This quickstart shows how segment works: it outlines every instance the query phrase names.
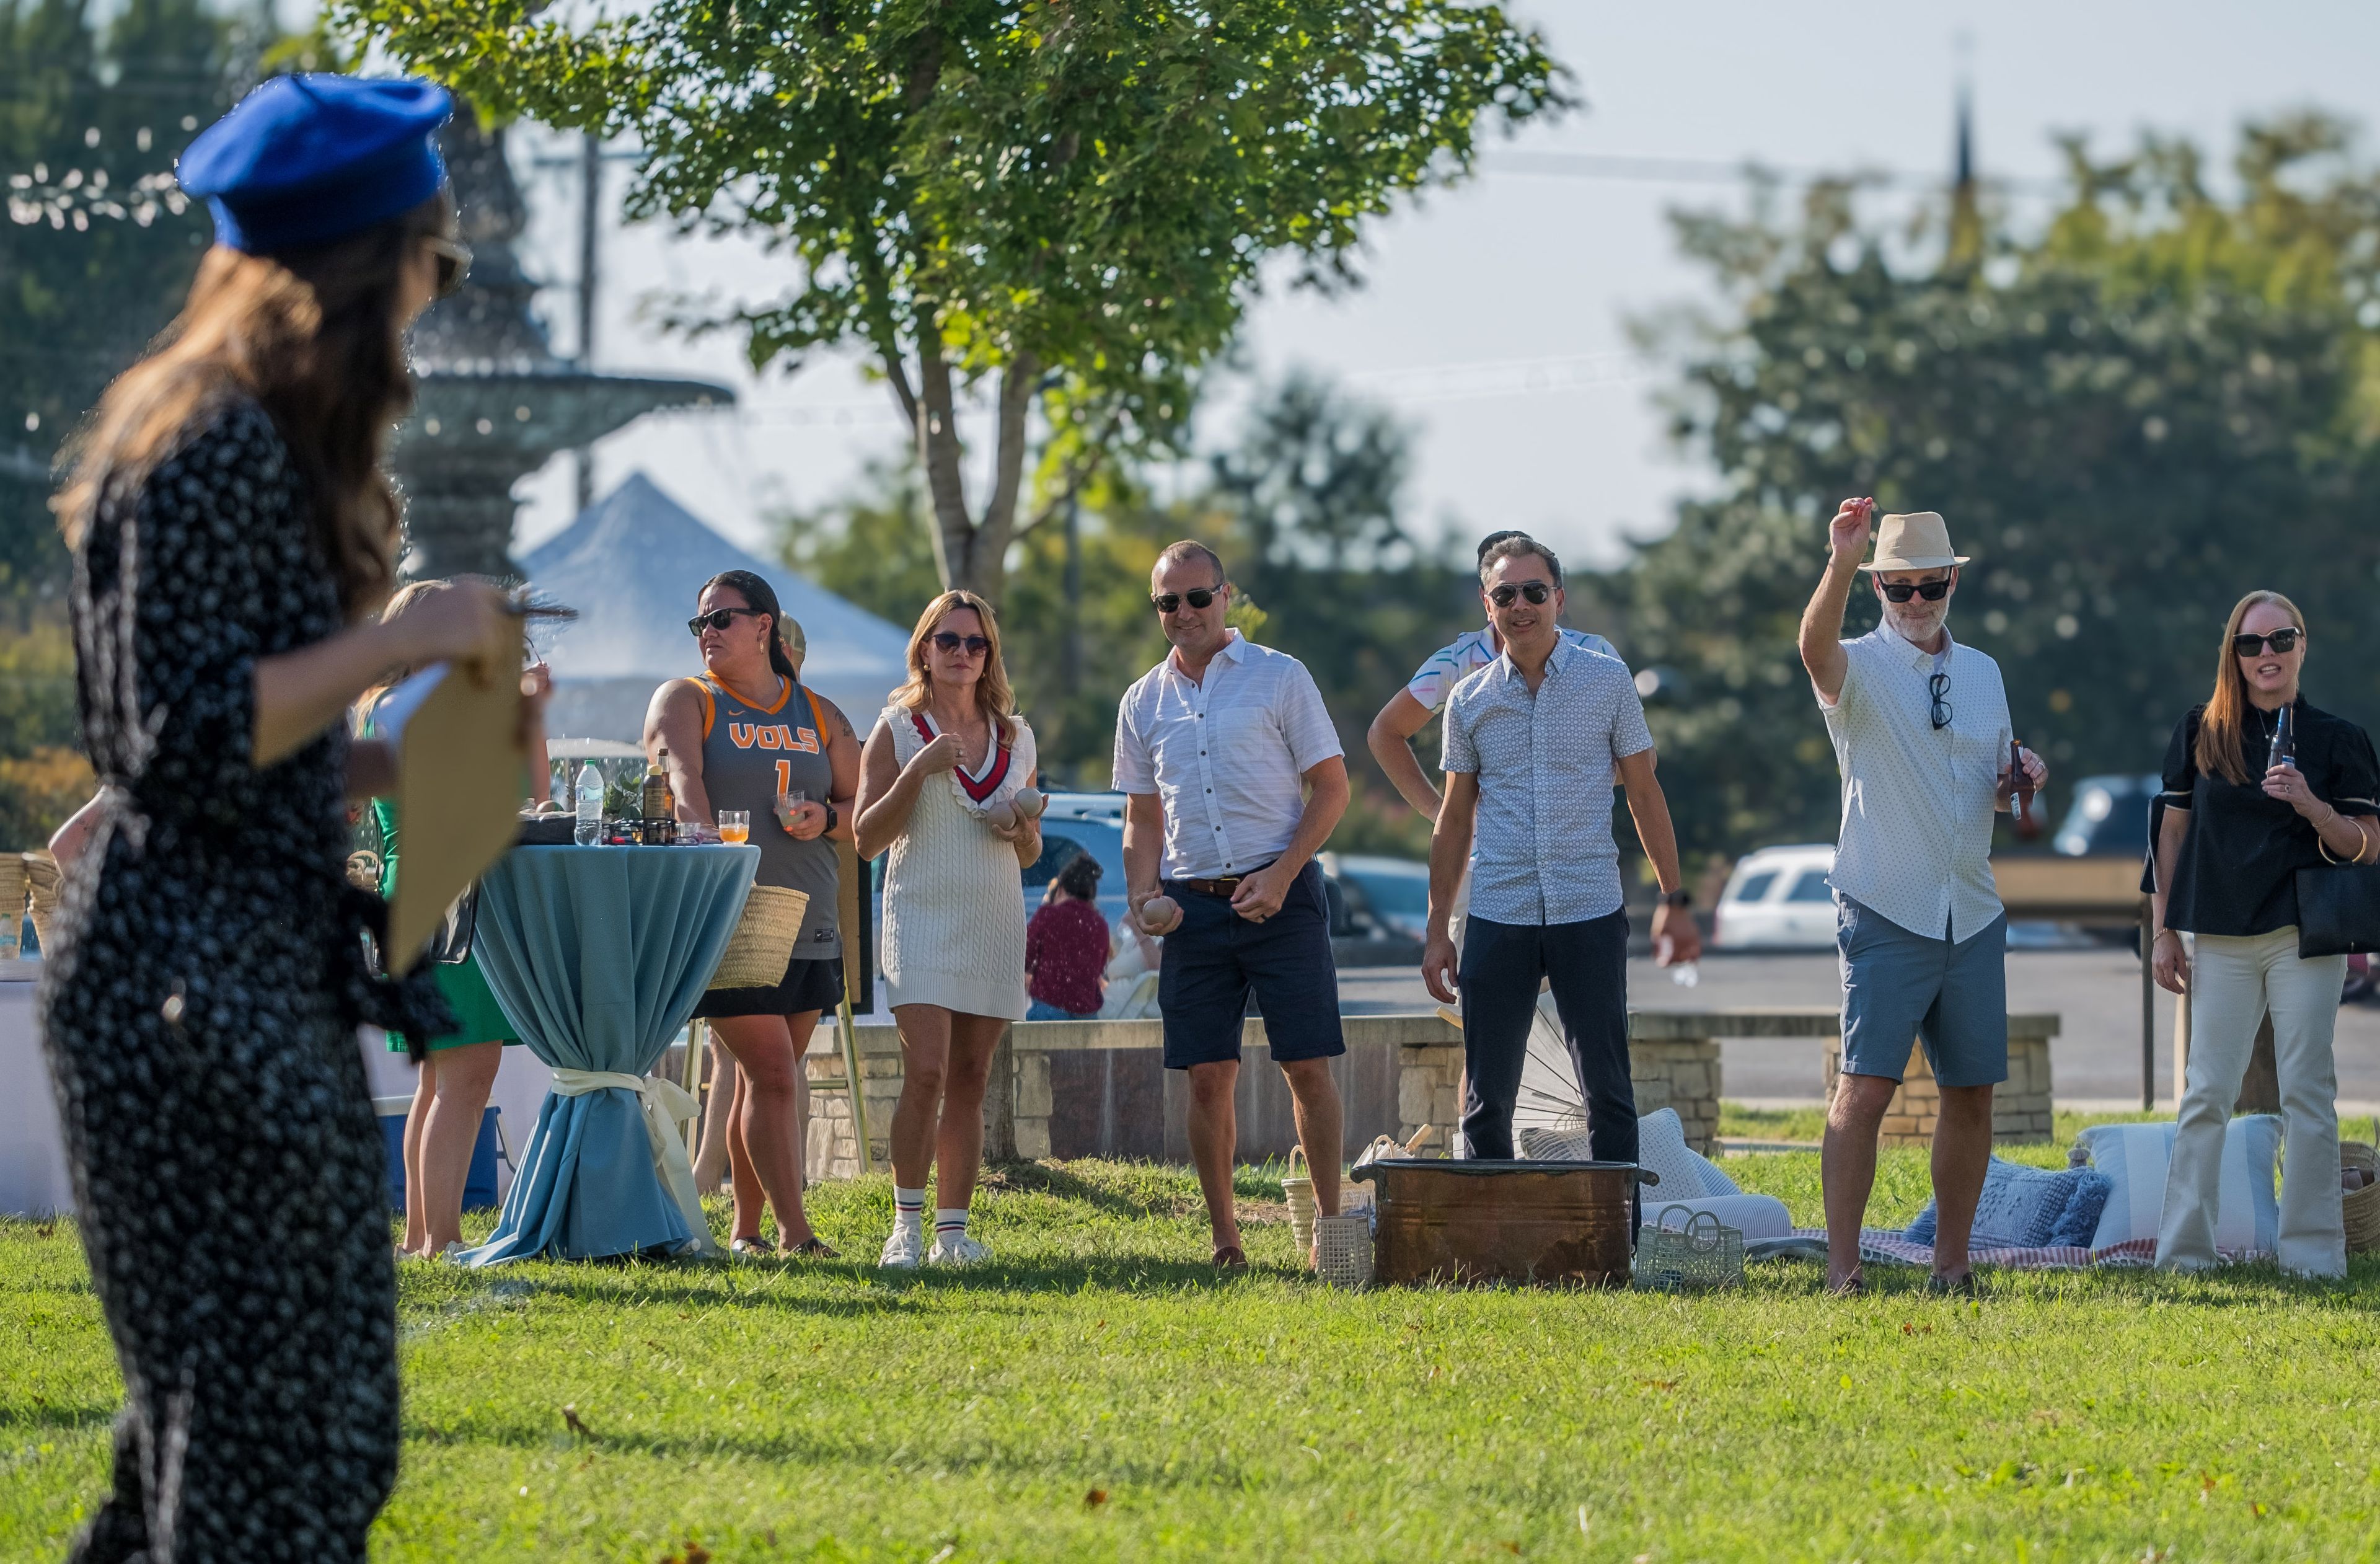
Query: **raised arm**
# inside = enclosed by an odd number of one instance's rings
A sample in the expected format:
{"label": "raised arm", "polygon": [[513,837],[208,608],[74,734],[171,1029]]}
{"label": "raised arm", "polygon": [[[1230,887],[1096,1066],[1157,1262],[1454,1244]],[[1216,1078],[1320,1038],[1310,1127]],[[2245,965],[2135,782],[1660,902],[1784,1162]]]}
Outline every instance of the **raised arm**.
{"label": "raised arm", "polygon": [[891,727],[880,721],[866,742],[854,820],[856,851],[863,859],[872,859],[889,850],[905,829],[926,779],[950,770],[957,758],[957,742],[949,734],[938,735],[921,747],[905,767],[897,762]]}
{"label": "raised arm", "polygon": [[1426,818],[1437,818],[1440,797],[1412,749],[1412,740],[1427,722],[1432,713],[1406,689],[1400,689],[1384,706],[1370,725],[1366,736],[1367,746],[1381,770],[1403,799]]}
{"label": "raised arm", "polygon": [[1866,551],[1875,514],[1873,498],[1846,499],[1830,523],[1828,565],[1803,616],[1799,635],[1800,656],[1819,695],[1830,708],[1840,698],[1849,662],[1840,639],[1843,620],[1859,565]]}

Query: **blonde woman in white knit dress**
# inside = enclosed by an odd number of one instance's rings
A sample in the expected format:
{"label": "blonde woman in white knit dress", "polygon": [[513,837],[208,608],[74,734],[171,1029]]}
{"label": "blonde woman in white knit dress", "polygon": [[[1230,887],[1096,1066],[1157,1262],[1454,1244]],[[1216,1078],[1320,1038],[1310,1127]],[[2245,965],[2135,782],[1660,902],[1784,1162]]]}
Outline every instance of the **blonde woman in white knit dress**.
{"label": "blonde woman in white knit dress", "polygon": [[[864,748],[856,827],[857,852],[868,859],[889,851],[883,894],[881,967],[902,1043],[905,1073],[889,1139],[895,1185],[895,1224],[880,1263],[887,1267],[973,1263],[988,1253],[965,1230],[983,1143],[982,1103],[992,1057],[1004,1025],[1025,1017],[1026,924],[1020,870],[1041,852],[1038,819],[1014,810],[1014,795],[1034,781],[1036,757],[1031,731],[1015,716],[992,610],[974,594],[953,590],[935,599],[917,622],[907,649],[909,678],[880,718]],[[928,1253],[922,1229],[929,1168],[938,1169],[933,1247]]]}

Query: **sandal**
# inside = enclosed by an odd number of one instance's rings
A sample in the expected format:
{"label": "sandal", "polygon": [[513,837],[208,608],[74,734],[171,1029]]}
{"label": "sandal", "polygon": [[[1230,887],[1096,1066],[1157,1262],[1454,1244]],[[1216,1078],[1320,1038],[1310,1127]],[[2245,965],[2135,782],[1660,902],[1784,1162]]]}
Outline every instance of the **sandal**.
{"label": "sandal", "polygon": [[1973,1298],[1979,1296],[1979,1288],[1974,1275],[1972,1269],[1954,1279],[1939,1273],[1930,1274],[1925,1286],[1928,1295]]}
{"label": "sandal", "polygon": [[1841,1283],[1830,1286],[1827,1290],[1828,1296],[1835,1298],[1857,1298],[1864,1295],[1864,1275],[1855,1273]]}
{"label": "sandal", "polygon": [[1248,1268],[1248,1261],[1241,1246],[1233,1244],[1216,1247],[1212,1256],[1212,1264],[1218,1268],[1227,1270],[1244,1270]]}
{"label": "sandal", "polygon": [[775,1245],[764,1237],[755,1235],[751,1237],[740,1237],[732,1239],[730,1248],[731,1253],[737,1255],[759,1257],[775,1254]]}
{"label": "sandal", "polygon": [[786,1255],[792,1257],[818,1259],[832,1259],[840,1258],[840,1252],[814,1234],[796,1244],[791,1246],[784,1251]]}

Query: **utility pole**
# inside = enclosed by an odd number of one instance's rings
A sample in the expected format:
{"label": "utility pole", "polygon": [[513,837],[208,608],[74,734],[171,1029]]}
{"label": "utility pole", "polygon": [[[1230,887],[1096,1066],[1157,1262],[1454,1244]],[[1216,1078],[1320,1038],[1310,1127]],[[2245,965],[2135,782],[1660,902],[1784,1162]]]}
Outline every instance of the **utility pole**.
{"label": "utility pole", "polygon": [[[577,357],[582,370],[593,369],[596,316],[601,156],[600,140],[593,133],[583,134],[580,158],[581,199],[579,246],[579,285],[577,291]],[[594,503],[594,470],[592,447],[579,447],[574,453],[577,512],[582,513]]]}

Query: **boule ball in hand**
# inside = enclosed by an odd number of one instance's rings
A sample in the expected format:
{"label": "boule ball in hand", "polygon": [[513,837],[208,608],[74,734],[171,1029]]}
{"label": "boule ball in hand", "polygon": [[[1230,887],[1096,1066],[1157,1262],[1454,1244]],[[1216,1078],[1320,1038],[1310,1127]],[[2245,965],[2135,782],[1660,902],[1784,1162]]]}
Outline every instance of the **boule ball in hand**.
{"label": "boule ball in hand", "polygon": [[990,806],[986,813],[985,818],[988,823],[996,830],[1003,831],[1014,830],[1017,822],[1017,811],[1010,803],[1003,801]]}
{"label": "boule ball in hand", "polygon": [[1143,904],[1140,915],[1141,926],[1144,931],[1152,934],[1165,934],[1180,918],[1180,908],[1172,897],[1161,895],[1150,899]]}
{"label": "boule ball in hand", "polygon": [[1038,819],[1045,810],[1047,803],[1046,795],[1029,785],[1018,789],[1011,801],[1016,815],[1026,819]]}

